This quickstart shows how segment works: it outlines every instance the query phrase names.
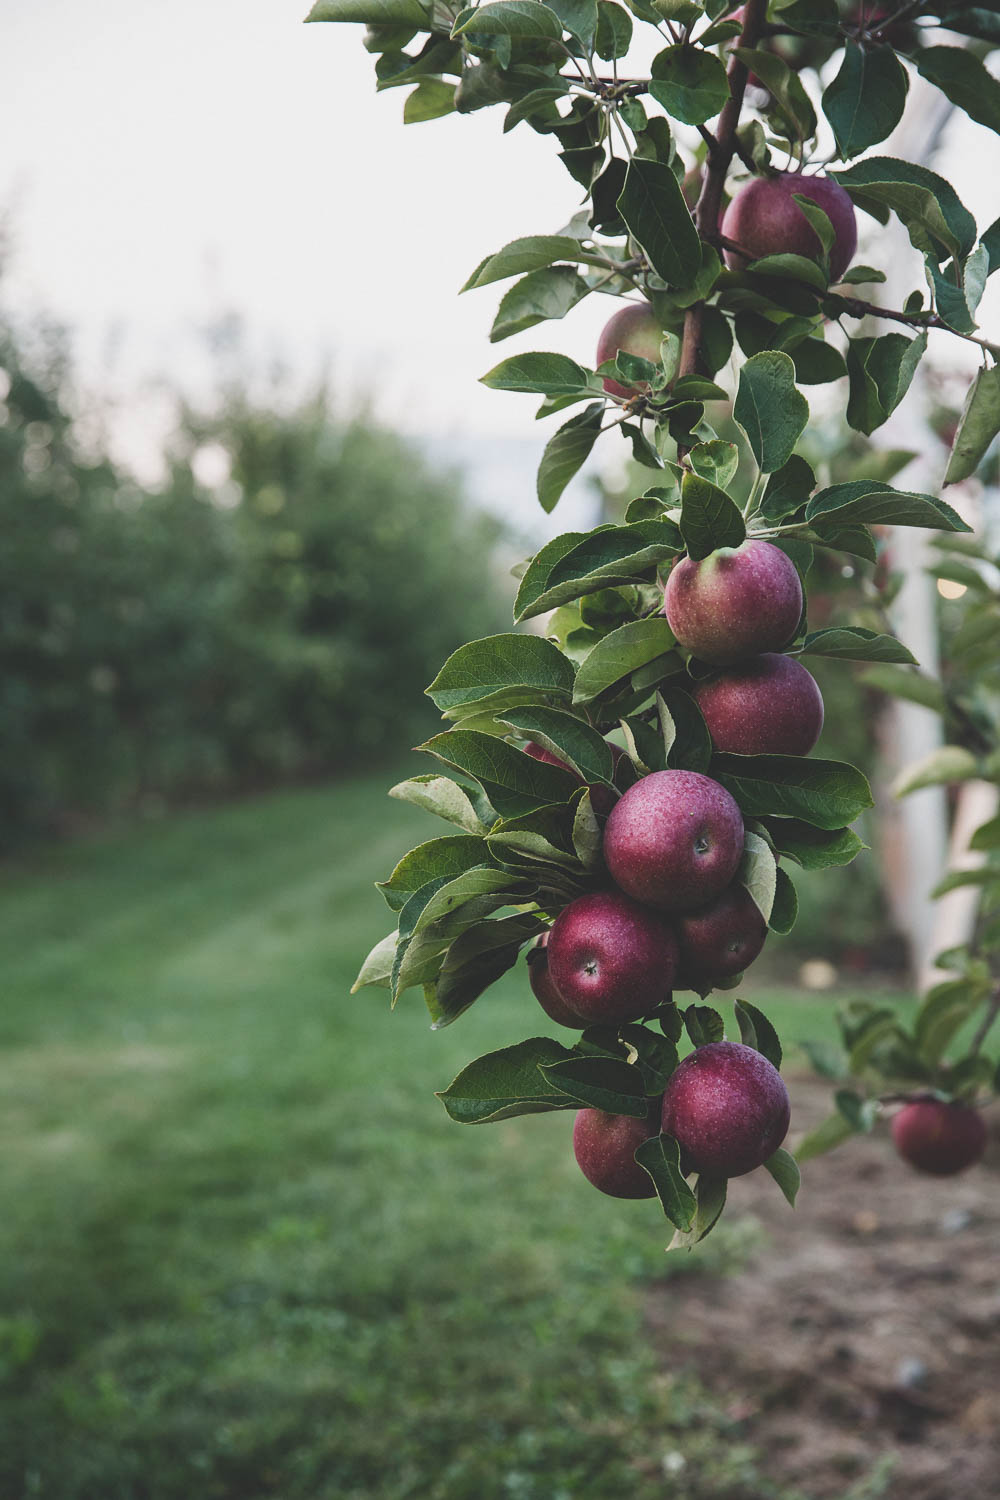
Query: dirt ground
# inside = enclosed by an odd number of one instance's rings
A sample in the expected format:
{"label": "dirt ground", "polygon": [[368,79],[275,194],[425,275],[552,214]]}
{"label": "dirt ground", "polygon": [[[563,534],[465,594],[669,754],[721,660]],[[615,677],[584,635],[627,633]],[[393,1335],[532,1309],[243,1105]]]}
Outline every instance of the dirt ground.
{"label": "dirt ground", "polygon": [[[993,1113],[987,1162],[947,1181],[919,1176],[895,1156],[885,1127],[805,1165],[797,1210],[790,1211],[763,1170],[731,1183],[727,1216],[753,1215],[768,1232],[741,1274],[725,1278],[698,1273],[668,1282],[649,1296],[648,1319],[668,1369],[694,1371],[740,1423],[741,1431],[766,1454],[767,1476],[816,1500],[840,1500],[858,1479],[891,1454],[891,1479],[871,1491],[887,1500],[996,1500],[1000,1495],[1000,1113]],[[830,1085],[792,1077],[793,1129],[789,1144],[830,1111]]]}

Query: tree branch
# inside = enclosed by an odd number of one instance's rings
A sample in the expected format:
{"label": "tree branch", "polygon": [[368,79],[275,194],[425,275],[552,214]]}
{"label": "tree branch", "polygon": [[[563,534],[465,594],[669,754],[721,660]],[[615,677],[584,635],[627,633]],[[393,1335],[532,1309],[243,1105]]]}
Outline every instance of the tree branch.
{"label": "tree branch", "polygon": [[864,300],[831,292],[828,299],[836,302],[844,314],[860,319],[869,316],[893,321],[917,328],[929,328],[943,330],[985,349],[995,357],[1000,360],[1000,347],[982,338],[956,330],[936,313],[926,311],[906,312],[882,307]]}
{"label": "tree branch", "polygon": [[[736,148],[736,134],[749,73],[746,65],[734,55],[727,70],[730,97],[720,114],[714,144],[710,147],[706,158],[704,178],[694,216],[700,236],[710,242],[719,236],[719,218],[726,179]],[[679,375],[695,374],[698,366],[705,304],[701,300],[686,311]],[[743,14],[743,30],[737,43],[741,47],[754,47],[760,38],[766,14],[767,0],[747,0]]]}

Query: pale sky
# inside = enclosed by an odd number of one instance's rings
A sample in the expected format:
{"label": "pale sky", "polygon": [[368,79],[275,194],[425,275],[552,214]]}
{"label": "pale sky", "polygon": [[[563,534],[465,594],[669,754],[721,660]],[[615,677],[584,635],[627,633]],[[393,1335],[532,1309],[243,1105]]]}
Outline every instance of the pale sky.
{"label": "pale sky", "polygon": [[[348,398],[367,393],[384,419],[470,461],[472,485],[485,499],[509,506],[519,523],[536,523],[532,470],[554,423],[533,425],[533,398],[488,391],[476,379],[501,358],[522,348],[556,348],[590,364],[598,331],[613,309],[607,298],[589,298],[567,318],[491,347],[486,338],[503,286],[457,296],[458,288],[482,257],[518,235],[556,231],[578,206],[578,189],[557,159],[555,145],[522,126],[502,136],[503,108],[403,128],[404,89],[375,94],[373,60],[363,49],[361,26],[302,25],[309,0],[102,0],[4,0],[0,25],[0,203],[13,229],[14,257],[4,299],[22,311],[43,310],[71,326],[82,378],[115,398],[119,441],[133,462],[149,462],[162,413],[151,399],[151,381],[164,374],[191,389],[203,386],[208,370],[200,332],[226,310],[241,314],[261,358],[279,352],[298,375],[318,370],[329,355],[336,387]],[[949,175],[983,227],[996,215],[996,139],[979,128],[951,139],[937,169]],[[587,499],[559,506],[546,531],[563,530],[587,517]]]}

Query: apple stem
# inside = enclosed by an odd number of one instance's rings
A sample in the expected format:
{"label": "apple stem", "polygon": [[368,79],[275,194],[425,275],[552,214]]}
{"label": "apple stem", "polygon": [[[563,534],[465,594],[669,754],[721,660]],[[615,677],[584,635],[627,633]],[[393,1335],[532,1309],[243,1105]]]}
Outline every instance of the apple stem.
{"label": "apple stem", "polygon": [[[730,95],[719,117],[717,133],[709,145],[702,187],[694,214],[695,224],[703,240],[712,243],[719,235],[719,219],[727,175],[737,148],[737,131],[749,70],[735,55],[730,62],[727,75]],[[699,301],[686,311],[679,374],[683,376],[696,373],[698,368],[705,302]],[[767,9],[767,0],[747,0],[744,10],[743,27],[738,43],[740,48],[753,48],[761,36]]]}

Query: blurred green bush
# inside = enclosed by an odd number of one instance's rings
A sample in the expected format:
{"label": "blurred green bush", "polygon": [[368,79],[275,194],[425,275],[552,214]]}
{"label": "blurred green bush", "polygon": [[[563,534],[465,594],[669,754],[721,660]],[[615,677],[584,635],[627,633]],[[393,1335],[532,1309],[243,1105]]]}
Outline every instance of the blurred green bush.
{"label": "blurred green bush", "polygon": [[[0,821],[6,842],[142,803],[237,790],[334,770],[387,753],[433,730],[436,719],[421,692],[447,654],[465,639],[504,628],[507,618],[495,555],[500,527],[465,502],[457,476],[436,471],[415,447],[366,417],[338,418],[323,388],[296,404],[254,401],[242,387],[228,390],[208,412],[182,408],[164,484],[140,487],[74,417],[76,399],[61,342],[41,335],[22,336],[0,325]],[[206,450],[221,464],[222,482],[209,488],[197,479]]]}

